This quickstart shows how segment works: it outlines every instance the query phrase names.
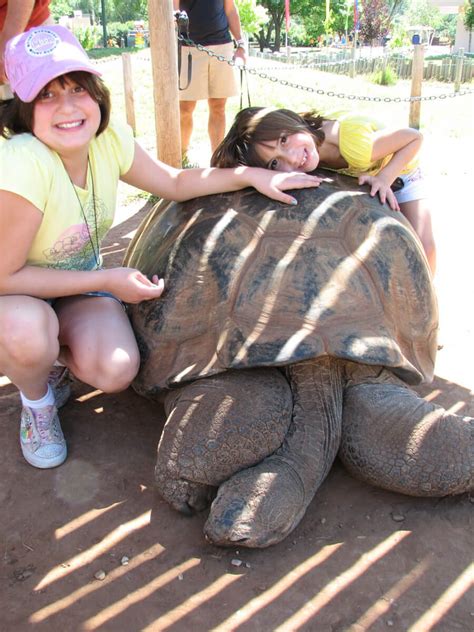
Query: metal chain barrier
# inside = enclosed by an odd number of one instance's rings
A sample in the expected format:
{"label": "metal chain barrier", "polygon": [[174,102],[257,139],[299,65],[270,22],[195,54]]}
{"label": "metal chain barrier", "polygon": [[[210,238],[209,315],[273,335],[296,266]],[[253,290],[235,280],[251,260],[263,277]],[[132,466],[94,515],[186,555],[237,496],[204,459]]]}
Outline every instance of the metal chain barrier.
{"label": "metal chain barrier", "polygon": [[[313,69],[312,65],[285,64],[283,61],[281,66],[267,67],[256,69],[247,65],[237,64],[233,60],[217,54],[203,46],[183,36],[178,34],[178,38],[188,46],[192,46],[217,60],[246,71],[250,74],[283,86],[293,88],[323,96],[332,97],[354,101],[361,101],[381,103],[406,103],[413,102],[441,100],[474,94],[474,89],[465,89],[458,92],[446,93],[437,95],[401,97],[383,97],[362,95],[348,94],[340,92],[328,91],[319,88],[315,88],[273,76],[268,75],[265,70],[275,71],[292,69]],[[94,64],[101,65],[108,62],[114,61],[116,57],[111,57],[98,60],[91,60]],[[149,49],[140,53],[136,53],[138,57],[144,57],[149,55]],[[350,63],[350,61],[344,60],[337,62],[327,62],[332,64],[341,63]]]}
{"label": "metal chain barrier", "polygon": [[[473,94],[474,90],[470,89],[446,94],[424,96],[396,97],[379,97],[373,96],[348,94],[320,89],[315,88],[276,77],[268,75],[267,73],[248,66],[239,64],[239,68],[246,70],[249,74],[257,76],[262,79],[268,80],[286,87],[290,87],[304,91],[321,95],[343,99],[374,102],[379,103],[391,103],[414,102],[440,100]],[[221,62],[225,62],[231,66],[236,66],[234,60],[225,58],[223,55],[219,55],[199,44],[179,34],[177,38],[187,45],[192,46]],[[293,64],[291,68],[300,67]]]}

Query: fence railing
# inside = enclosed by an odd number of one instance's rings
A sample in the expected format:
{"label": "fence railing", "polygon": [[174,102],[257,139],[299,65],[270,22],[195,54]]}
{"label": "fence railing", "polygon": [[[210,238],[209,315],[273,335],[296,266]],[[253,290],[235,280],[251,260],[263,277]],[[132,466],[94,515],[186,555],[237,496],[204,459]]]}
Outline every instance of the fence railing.
{"label": "fence railing", "polygon": [[[350,51],[343,50],[328,54],[317,52],[296,52],[288,56],[284,53],[261,53],[251,49],[252,56],[264,59],[293,64],[300,66],[317,69],[326,72],[349,75],[354,68],[356,74],[371,74],[380,70],[387,66],[391,67],[400,79],[408,79],[412,77],[413,71],[413,55],[410,51],[410,56],[398,53],[392,54],[380,54],[373,56],[359,57],[354,60],[351,56]],[[454,82],[456,78],[456,69],[458,65],[459,55],[452,55],[440,60],[424,59],[423,80],[432,80],[443,82]],[[462,67],[460,79],[460,83],[469,83],[474,77],[474,59],[464,57]]]}

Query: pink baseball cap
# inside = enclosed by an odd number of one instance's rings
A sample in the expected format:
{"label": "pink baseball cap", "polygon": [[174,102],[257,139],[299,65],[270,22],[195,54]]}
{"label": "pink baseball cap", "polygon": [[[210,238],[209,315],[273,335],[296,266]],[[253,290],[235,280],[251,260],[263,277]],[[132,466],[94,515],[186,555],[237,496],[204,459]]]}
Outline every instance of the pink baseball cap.
{"label": "pink baseball cap", "polygon": [[14,37],[7,42],[4,57],[6,74],[13,92],[24,102],[32,102],[48,83],[61,75],[75,71],[85,71],[100,76],[101,72],[92,64],[85,51],[72,33],[65,27],[58,25],[34,27],[26,32]]}

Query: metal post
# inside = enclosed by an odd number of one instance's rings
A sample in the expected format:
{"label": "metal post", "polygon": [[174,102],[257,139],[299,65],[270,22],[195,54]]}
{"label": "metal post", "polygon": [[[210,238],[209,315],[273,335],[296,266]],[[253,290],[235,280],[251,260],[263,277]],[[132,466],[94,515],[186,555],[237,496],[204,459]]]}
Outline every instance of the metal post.
{"label": "metal post", "polygon": [[103,37],[104,47],[107,47],[107,36],[106,21],[106,17],[105,0],[101,0],[101,15],[102,23]]}

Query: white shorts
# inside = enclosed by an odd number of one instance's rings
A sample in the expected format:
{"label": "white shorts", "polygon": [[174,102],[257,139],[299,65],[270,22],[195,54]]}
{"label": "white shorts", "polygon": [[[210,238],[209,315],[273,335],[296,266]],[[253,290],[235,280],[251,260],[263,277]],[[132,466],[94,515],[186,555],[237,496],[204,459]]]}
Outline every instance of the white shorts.
{"label": "white shorts", "polygon": [[400,175],[399,177],[403,182],[403,187],[399,190],[395,192],[395,196],[399,204],[403,203],[427,198],[427,193],[425,181],[420,167],[418,167],[406,174]]}
{"label": "white shorts", "polygon": [[[212,98],[226,98],[238,95],[239,91],[235,69],[225,61],[221,61],[196,48],[183,46],[181,50],[181,68],[179,86],[186,87],[188,79],[188,55],[190,51],[192,58],[192,74],[189,86],[184,90],[179,90],[179,101],[194,101]],[[205,47],[218,55],[222,55],[229,60],[233,59],[234,50],[233,43]]]}

